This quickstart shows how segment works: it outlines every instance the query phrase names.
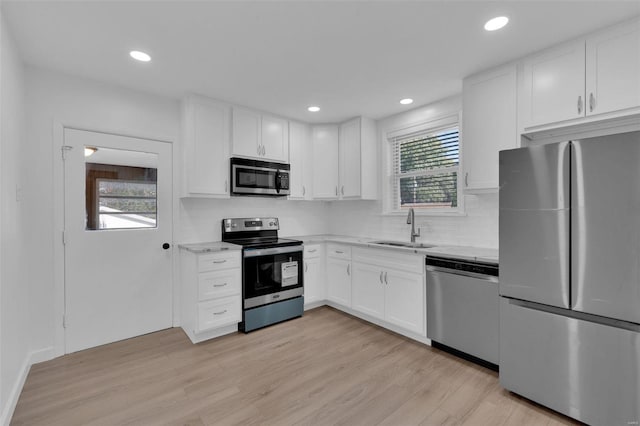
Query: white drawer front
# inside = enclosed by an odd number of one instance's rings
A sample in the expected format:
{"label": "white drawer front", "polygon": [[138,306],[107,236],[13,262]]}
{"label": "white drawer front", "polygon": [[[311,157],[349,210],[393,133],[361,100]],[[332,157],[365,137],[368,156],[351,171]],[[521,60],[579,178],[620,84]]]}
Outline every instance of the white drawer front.
{"label": "white drawer front", "polygon": [[210,271],[198,274],[198,300],[201,301],[241,294],[241,269],[236,268],[217,271]]}
{"label": "white drawer front", "polygon": [[203,272],[223,269],[232,268],[239,268],[241,263],[241,251],[221,251],[223,252],[218,252],[199,255],[198,260],[198,272]]}
{"label": "white drawer front", "polygon": [[341,244],[331,243],[327,243],[327,256],[337,258],[345,259],[350,260],[351,258],[351,246]]}
{"label": "white drawer front", "polygon": [[312,244],[308,245],[304,245],[304,258],[306,259],[317,258],[323,256],[323,254],[324,248],[322,244]]}
{"label": "white drawer front", "polygon": [[204,302],[198,302],[198,315],[197,332],[200,332],[215,328],[229,325],[240,322],[242,317],[241,312],[241,296],[238,295]]}
{"label": "white drawer front", "polygon": [[392,269],[419,274],[423,274],[425,269],[425,259],[424,255],[416,254],[404,251],[392,249],[364,248],[357,247],[353,249],[353,260],[357,262],[367,263],[372,265],[376,265],[383,269]]}

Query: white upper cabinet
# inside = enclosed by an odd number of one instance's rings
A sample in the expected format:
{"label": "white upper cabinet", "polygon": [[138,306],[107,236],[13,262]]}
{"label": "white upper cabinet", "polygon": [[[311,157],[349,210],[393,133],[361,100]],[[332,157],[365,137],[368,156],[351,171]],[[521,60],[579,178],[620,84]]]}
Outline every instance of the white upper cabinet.
{"label": "white upper cabinet", "polygon": [[339,197],[346,199],[377,199],[377,160],[376,127],[373,121],[360,117],[344,123],[340,125],[339,140]]}
{"label": "white upper cabinet", "polygon": [[289,162],[289,125],[287,120],[263,114],[262,116],[261,129],[262,154],[263,158],[280,162]]}
{"label": "white upper cabinet", "polygon": [[261,117],[260,113],[244,108],[233,106],[233,156],[240,156],[262,158],[261,126]]}
{"label": "white upper cabinet", "polygon": [[523,96],[524,106],[523,125],[528,127],[577,118],[584,116],[585,52],[584,40],[563,45],[525,59],[523,66],[524,70]]}
{"label": "white upper cabinet", "polygon": [[516,65],[512,64],[466,78],[463,82],[462,146],[463,152],[464,181],[466,193],[494,191],[498,189],[498,151],[517,147],[517,128],[516,124],[517,96]]}
{"label": "white upper cabinet", "polygon": [[327,199],[377,199],[377,161],[376,126],[374,121],[360,117],[338,125],[318,125],[312,127],[313,152],[314,164],[313,172],[314,178],[314,198]]}
{"label": "white upper cabinet", "polygon": [[310,133],[310,127],[306,124],[295,122],[290,122],[289,127],[289,150],[290,172],[290,199],[303,199],[310,200],[313,196],[312,190],[313,172],[313,150]]}
{"label": "white upper cabinet", "polygon": [[288,123],[286,120],[241,107],[233,106],[233,156],[251,157],[267,161],[288,162],[288,146],[289,132]]}
{"label": "white upper cabinet", "polygon": [[618,27],[612,30],[597,34],[587,39],[586,44],[586,114],[589,115],[626,109],[640,106],[640,20],[632,23]]}
{"label": "white upper cabinet", "polygon": [[187,97],[183,102],[183,127],[185,171],[185,182],[183,196],[208,197],[220,197],[224,198],[229,196],[229,161],[231,109],[230,105],[193,95]]}
{"label": "white upper cabinet", "polygon": [[564,124],[572,124],[572,120],[590,121],[594,119],[613,118],[640,112],[640,20],[635,20],[597,33],[585,39],[567,43],[526,58],[523,62],[522,103],[520,113],[523,130],[568,121]]}
{"label": "white upper cabinet", "polygon": [[312,127],[312,139],[314,164],[313,173],[313,197],[317,199],[338,199],[338,194],[339,176],[338,172],[339,168],[339,129],[337,125],[316,125]]}

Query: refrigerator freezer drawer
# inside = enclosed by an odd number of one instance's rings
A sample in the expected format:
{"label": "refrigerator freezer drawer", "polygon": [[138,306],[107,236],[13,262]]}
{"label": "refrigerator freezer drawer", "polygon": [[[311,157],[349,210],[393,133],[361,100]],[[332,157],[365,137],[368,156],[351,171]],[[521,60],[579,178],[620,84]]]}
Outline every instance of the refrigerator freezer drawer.
{"label": "refrigerator freezer drawer", "polygon": [[588,424],[601,425],[624,425],[637,424],[640,420],[640,327],[621,328],[565,316],[537,309],[535,304],[531,305],[501,297],[500,306],[501,321],[500,338],[500,383],[507,389]]}

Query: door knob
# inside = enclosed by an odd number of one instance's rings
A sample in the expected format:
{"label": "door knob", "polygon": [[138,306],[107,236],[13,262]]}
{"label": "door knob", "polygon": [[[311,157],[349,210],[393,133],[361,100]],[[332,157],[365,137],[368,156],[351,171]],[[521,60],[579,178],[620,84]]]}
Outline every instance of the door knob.
{"label": "door knob", "polygon": [[168,243],[164,243],[162,246],[163,249],[166,250],[170,248],[170,244]]}

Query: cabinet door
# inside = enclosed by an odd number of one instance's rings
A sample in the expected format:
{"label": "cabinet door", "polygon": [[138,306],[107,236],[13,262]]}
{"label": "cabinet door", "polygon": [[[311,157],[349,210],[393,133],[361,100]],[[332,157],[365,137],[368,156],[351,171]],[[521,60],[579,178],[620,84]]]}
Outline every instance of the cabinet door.
{"label": "cabinet door", "polygon": [[229,197],[229,164],[230,124],[231,110],[229,105],[194,96],[185,100],[183,112],[185,127],[185,155],[186,191],[187,195]]}
{"label": "cabinet door", "polygon": [[385,317],[386,321],[422,336],[426,336],[425,328],[426,318],[426,297],[424,277],[422,274],[413,274],[391,269],[385,272],[386,293],[385,302]]}
{"label": "cabinet door", "polygon": [[309,258],[304,260],[304,298],[305,304],[308,304],[320,301],[325,299],[324,293],[322,260],[322,259],[318,257],[316,258]]}
{"label": "cabinet door", "polygon": [[327,260],[327,299],[340,304],[346,307],[351,307],[351,262],[348,260],[329,258]]}
{"label": "cabinet door", "polygon": [[339,136],[338,126],[334,125],[324,125],[312,127],[313,157],[315,162],[315,166],[313,172],[313,190],[314,198],[329,199],[338,199],[338,178],[339,150],[338,146]]}
{"label": "cabinet door", "polygon": [[513,148],[517,147],[516,122],[516,65],[511,65],[465,79],[463,83],[463,128],[462,137],[465,190],[469,191],[498,190],[498,154],[500,150]]}
{"label": "cabinet door", "polygon": [[257,112],[239,107],[233,107],[233,154],[237,156],[244,156],[262,158],[261,129],[261,115]]}
{"label": "cabinet door", "polygon": [[262,155],[266,160],[271,160],[279,162],[289,162],[289,128],[288,121],[283,119],[266,115],[262,115],[261,129]]}
{"label": "cabinet door", "polygon": [[376,266],[363,263],[353,262],[353,268],[352,291],[352,308],[356,310],[379,319],[384,319],[385,297],[385,286],[383,278],[384,274],[381,268]]}
{"label": "cabinet door", "polygon": [[640,21],[635,20],[634,22],[597,35],[588,39],[586,43],[586,92],[587,102],[586,111],[587,115],[605,113],[635,107],[640,107]]}
{"label": "cabinet door", "polygon": [[361,132],[360,119],[355,119],[341,125],[339,133],[339,160],[340,196],[344,198],[355,198],[361,196]]}
{"label": "cabinet door", "polygon": [[306,157],[311,157],[311,145],[308,137],[309,129],[305,124],[290,121],[289,148],[290,176],[290,199],[308,199],[312,196],[308,186],[308,172],[307,168]]}
{"label": "cabinet door", "polygon": [[526,59],[524,63],[523,110],[523,127],[528,127],[577,118],[584,116],[586,103],[584,94],[585,80],[585,45],[583,41],[563,45]]}

